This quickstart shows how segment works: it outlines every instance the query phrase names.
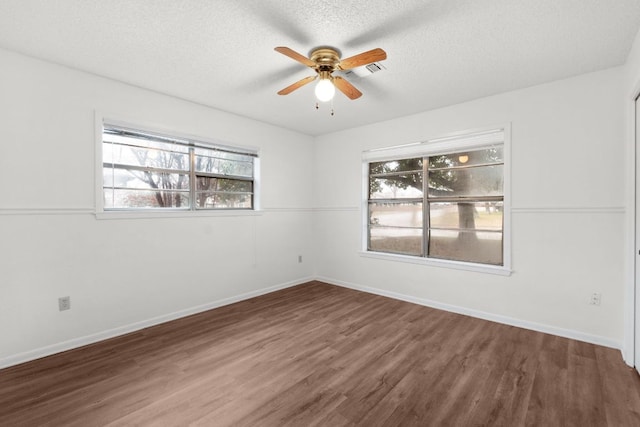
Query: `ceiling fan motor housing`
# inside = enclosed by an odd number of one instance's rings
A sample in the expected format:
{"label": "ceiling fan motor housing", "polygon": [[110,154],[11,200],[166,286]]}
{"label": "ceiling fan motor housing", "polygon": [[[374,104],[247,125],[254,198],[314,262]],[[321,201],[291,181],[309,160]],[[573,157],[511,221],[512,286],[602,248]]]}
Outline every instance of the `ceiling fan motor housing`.
{"label": "ceiling fan motor housing", "polygon": [[311,54],[310,59],[317,64],[317,71],[320,72],[324,71],[331,72],[335,71],[337,69],[340,62],[340,57],[339,53],[335,50],[330,48],[320,48],[315,50]]}

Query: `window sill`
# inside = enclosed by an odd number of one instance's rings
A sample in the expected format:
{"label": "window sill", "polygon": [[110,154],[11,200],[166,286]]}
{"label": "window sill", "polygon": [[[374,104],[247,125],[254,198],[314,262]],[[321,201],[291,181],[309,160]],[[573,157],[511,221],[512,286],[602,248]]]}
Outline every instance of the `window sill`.
{"label": "window sill", "polygon": [[409,263],[423,265],[461,270],[498,275],[505,276],[510,276],[512,272],[509,268],[502,266],[497,266],[462,262],[419,257],[405,255],[365,251],[360,251],[359,254],[364,257],[383,260]]}
{"label": "window sill", "polygon": [[154,210],[144,211],[123,210],[119,211],[111,211],[95,212],[96,219],[101,220],[126,219],[148,219],[171,218],[187,218],[210,217],[233,217],[260,216],[264,212],[260,210],[228,210],[196,211],[184,210],[162,211]]}

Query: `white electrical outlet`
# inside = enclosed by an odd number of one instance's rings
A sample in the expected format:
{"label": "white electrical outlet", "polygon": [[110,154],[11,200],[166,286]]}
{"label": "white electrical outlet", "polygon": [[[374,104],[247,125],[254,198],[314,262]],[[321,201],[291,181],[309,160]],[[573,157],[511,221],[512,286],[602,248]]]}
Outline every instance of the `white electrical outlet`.
{"label": "white electrical outlet", "polygon": [[599,306],[601,303],[601,293],[595,292],[591,295],[590,299],[589,304]]}
{"label": "white electrical outlet", "polygon": [[71,308],[70,303],[70,297],[68,296],[64,297],[60,297],[58,300],[59,306],[59,311],[63,311],[68,310]]}

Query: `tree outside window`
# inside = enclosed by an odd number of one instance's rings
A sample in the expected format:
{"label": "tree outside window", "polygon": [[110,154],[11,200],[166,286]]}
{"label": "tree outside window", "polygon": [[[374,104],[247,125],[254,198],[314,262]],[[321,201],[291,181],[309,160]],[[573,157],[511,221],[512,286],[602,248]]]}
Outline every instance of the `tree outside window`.
{"label": "tree outside window", "polygon": [[102,151],[103,157],[103,197],[105,210],[172,209],[188,210],[209,209],[252,209],[254,194],[254,153],[237,152],[201,143],[112,126],[104,125]]}
{"label": "tree outside window", "polygon": [[504,158],[502,145],[435,155],[369,163],[368,232],[368,250],[451,260],[497,265],[503,265]]}

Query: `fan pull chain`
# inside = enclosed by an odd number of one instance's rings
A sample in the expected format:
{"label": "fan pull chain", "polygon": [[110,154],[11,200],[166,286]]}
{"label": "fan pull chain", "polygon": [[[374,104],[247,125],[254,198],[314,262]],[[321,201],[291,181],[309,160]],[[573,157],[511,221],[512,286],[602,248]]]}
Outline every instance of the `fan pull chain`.
{"label": "fan pull chain", "polygon": [[[330,115],[332,116],[336,115],[335,114],[333,103],[333,99],[331,102],[331,106]],[[319,104],[317,101],[315,104],[315,109],[318,110],[319,110]]]}

